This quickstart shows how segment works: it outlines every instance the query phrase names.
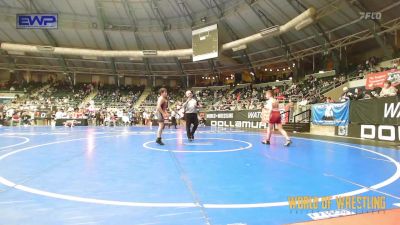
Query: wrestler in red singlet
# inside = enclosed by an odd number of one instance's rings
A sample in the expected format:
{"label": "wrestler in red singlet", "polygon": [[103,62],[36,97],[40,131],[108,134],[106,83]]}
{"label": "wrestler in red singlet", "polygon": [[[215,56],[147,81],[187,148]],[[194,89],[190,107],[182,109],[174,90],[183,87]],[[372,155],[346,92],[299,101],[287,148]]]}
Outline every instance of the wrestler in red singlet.
{"label": "wrestler in red singlet", "polygon": [[279,109],[279,103],[273,96],[272,91],[267,91],[266,94],[266,98],[268,99],[267,103],[266,108],[269,112],[270,116],[269,115],[269,120],[266,139],[261,143],[266,144],[270,144],[270,140],[272,132],[272,128],[275,124],[280,133],[286,138],[285,146],[289,146],[292,143],[287,133],[282,127],[281,119],[281,115]]}

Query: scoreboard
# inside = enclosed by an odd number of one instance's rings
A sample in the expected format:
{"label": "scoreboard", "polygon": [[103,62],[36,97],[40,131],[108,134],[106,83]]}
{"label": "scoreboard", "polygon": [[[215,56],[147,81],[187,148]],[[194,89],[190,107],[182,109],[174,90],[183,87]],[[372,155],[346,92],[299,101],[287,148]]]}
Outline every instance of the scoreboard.
{"label": "scoreboard", "polygon": [[217,24],[216,24],[209,26],[205,27],[195,30],[192,31],[192,37],[193,61],[198,61],[218,57],[219,48],[218,37],[218,29]]}

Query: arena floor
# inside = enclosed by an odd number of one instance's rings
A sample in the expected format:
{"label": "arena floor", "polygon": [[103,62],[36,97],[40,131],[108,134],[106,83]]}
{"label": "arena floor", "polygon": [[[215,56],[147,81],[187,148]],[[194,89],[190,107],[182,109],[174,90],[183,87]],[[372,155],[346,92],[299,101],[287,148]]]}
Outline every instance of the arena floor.
{"label": "arena floor", "polygon": [[187,142],[183,129],[167,129],[164,136],[165,146],[159,146],[154,142],[156,128],[140,127],[76,127],[72,128],[58,127],[0,127],[1,136],[0,153],[0,225],[32,224],[43,225],[65,224],[69,225],[88,224],[148,225],[152,224],[175,225],[221,224],[284,224],[310,220],[309,211],[291,210],[287,202],[289,196],[330,196],[341,195],[386,196],[386,208],[395,208],[400,205],[400,151],[389,148],[298,137],[293,137],[293,144],[289,147],[283,147],[284,138],[274,135],[271,146],[261,145],[262,133],[227,129],[199,128],[195,141]]}

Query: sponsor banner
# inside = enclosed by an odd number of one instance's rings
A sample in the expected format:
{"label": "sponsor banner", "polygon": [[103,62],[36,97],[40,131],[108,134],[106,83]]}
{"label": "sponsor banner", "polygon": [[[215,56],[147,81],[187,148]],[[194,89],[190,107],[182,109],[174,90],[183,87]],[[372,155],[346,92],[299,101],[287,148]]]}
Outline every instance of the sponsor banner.
{"label": "sponsor banner", "polygon": [[[236,128],[253,128],[264,129],[268,126],[261,121],[262,113],[261,108],[256,110],[250,110],[228,111],[212,111],[204,112],[207,126],[229,127]],[[284,109],[281,109],[281,113],[282,121],[285,121]]]}
{"label": "sponsor banner", "polygon": [[377,125],[367,124],[363,125],[357,124],[351,124],[341,127],[335,127],[335,134],[339,136],[353,137],[358,138],[383,141],[398,142],[400,141],[400,125]]}
{"label": "sponsor banner", "polygon": [[72,123],[75,125],[73,126],[88,126],[88,120],[86,119],[56,119],[56,126],[64,126],[65,124]]}
{"label": "sponsor banner", "polygon": [[46,119],[51,118],[51,114],[48,114],[48,111],[36,111],[34,115],[34,118],[37,119]]}
{"label": "sponsor banner", "polygon": [[234,120],[258,121],[261,121],[261,110],[240,110],[236,111],[210,111],[206,112],[206,118],[207,120],[211,119],[220,120],[227,120],[225,121]]}
{"label": "sponsor banner", "polygon": [[57,29],[58,27],[58,14],[54,13],[39,13],[37,14],[17,14],[16,17],[16,28],[19,29]]}
{"label": "sponsor banner", "polygon": [[400,98],[396,96],[392,97],[389,97],[373,99],[353,101],[351,102],[350,111],[350,122],[354,124],[364,124],[387,125],[400,125]]}
{"label": "sponsor banner", "polygon": [[267,128],[267,124],[261,122],[251,121],[219,121],[211,120],[209,123],[210,126],[224,127],[239,128],[252,128],[261,129],[265,129]]}
{"label": "sponsor banner", "polygon": [[241,110],[239,111],[211,111],[205,112],[206,125],[211,126],[225,127],[242,128],[266,128],[266,124],[261,122],[261,110]]}
{"label": "sponsor banner", "polygon": [[391,81],[393,86],[398,86],[396,85],[400,84],[400,70],[394,69],[386,71],[375,73],[373,73],[367,74],[366,78],[366,82],[365,87],[370,90],[376,87],[383,87],[383,83],[387,80]]}
{"label": "sponsor banner", "polygon": [[330,103],[316,104],[312,105],[312,123],[316,125],[340,126],[341,126],[345,125],[349,123],[349,108],[350,103],[348,100],[347,102],[341,103]]}

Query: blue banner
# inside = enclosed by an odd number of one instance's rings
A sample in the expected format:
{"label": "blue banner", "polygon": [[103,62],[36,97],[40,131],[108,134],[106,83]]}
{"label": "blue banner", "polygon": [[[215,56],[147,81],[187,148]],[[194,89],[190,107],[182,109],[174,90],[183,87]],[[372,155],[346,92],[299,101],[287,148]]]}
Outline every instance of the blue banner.
{"label": "blue banner", "polygon": [[316,125],[340,126],[348,125],[349,121],[349,111],[350,101],[345,101],[347,102],[339,103],[330,103],[316,104],[312,105],[312,123]]}

